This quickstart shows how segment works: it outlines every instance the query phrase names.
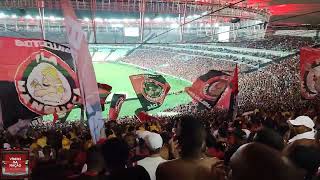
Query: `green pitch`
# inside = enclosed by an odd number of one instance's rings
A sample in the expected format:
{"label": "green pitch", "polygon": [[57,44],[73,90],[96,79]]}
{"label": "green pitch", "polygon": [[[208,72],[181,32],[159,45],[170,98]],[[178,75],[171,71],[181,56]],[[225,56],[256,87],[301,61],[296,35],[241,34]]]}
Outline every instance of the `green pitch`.
{"label": "green pitch", "polygon": [[[116,62],[111,62],[105,63],[94,63],[94,68],[96,75],[97,81],[101,83],[105,83],[112,86],[112,93],[123,93],[127,94],[127,98],[136,98],[136,96],[130,81],[129,78],[130,75],[146,73],[153,73],[153,72],[141,69],[137,67],[129,65]],[[182,104],[188,104],[191,100],[190,96],[184,92],[177,95],[168,95],[165,100],[165,101],[161,107],[150,112],[151,114],[155,114],[169,108],[172,108]],[[164,76],[171,87],[169,93],[177,92],[182,90],[186,87],[191,85],[191,82],[184,80],[179,79],[171,76],[164,75]],[[137,108],[141,107],[139,100],[136,99],[124,102],[120,114],[121,117],[126,116],[132,116]],[[76,120],[80,119],[80,109],[73,109],[69,116],[67,120]],[[110,104],[109,103],[113,95],[110,95],[107,99],[105,107],[106,108],[103,113],[103,117],[106,118],[108,117],[109,108]],[[53,120],[52,116],[47,116],[43,119],[49,120]]]}

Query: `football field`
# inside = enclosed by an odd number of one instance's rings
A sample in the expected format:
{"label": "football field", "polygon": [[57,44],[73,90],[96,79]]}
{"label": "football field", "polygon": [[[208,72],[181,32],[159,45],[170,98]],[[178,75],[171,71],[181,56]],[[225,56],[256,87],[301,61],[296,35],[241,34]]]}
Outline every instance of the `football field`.
{"label": "football field", "polygon": [[[146,73],[154,73],[131,65],[114,62],[103,63],[94,63],[94,69],[96,74],[97,82],[104,83],[112,86],[112,93],[122,93],[127,94],[127,98],[136,98],[136,95],[130,81],[129,76],[132,75]],[[172,108],[181,104],[188,104],[191,100],[190,96],[184,92],[177,95],[171,94],[172,93],[184,90],[184,88],[191,85],[191,82],[173,77],[174,76],[165,75],[164,76],[171,87],[170,91],[163,104],[160,108],[150,111],[151,114],[155,114],[169,108]],[[123,105],[120,113],[120,117],[127,116],[133,116],[136,109],[142,107],[138,99],[134,99],[125,101]],[[80,109],[79,108],[72,110],[67,120],[76,120],[80,119]],[[112,94],[110,94],[106,101],[105,110],[103,113],[103,117],[106,118],[108,117],[110,103],[109,103],[112,97]],[[47,120],[53,120],[52,116],[48,116],[44,118]]]}

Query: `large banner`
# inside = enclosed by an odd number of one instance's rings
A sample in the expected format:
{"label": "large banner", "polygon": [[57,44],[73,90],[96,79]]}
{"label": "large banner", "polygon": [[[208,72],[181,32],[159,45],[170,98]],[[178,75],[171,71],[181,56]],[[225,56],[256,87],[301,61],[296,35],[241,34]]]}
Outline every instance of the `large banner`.
{"label": "large banner", "polygon": [[0,39],[0,99],[2,110],[2,116],[4,127],[6,128],[14,124],[20,119],[31,119],[38,116],[68,111],[72,109],[74,105],[80,103],[80,91],[74,68],[73,60],[68,47],[48,41],[29,39],[2,37]]}
{"label": "large banner", "polygon": [[130,79],[133,87],[142,106],[145,111],[149,111],[153,109],[155,109],[161,106],[164,101],[164,100],[170,89],[170,85],[167,83],[165,78],[161,75],[144,74],[140,74],[138,75],[134,75],[130,76]]}
{"label": "large banner", "polygon": [[237,82],[237,68],[236,68],[233,76],[226,73],[220,71],[212,70],[205,74],[201,76],[195,81],[191,87],[186,87],[185,90],[194,100],[198,102],[205,107],[210,110],[214,108],[223,109],[227,110],[230,108],[230,104],[232,97],[232,92],[238,93]]}
{"label": "large banner", "polygon": [[86,108],[86,111],[89,124],[90,130],[94,143],[100,139],[100,132],[104,127],[104,122],[102,118],[102,114],[99,95],[97,84],[92,62],[92,59],[89,52],[88,45],[85,32],[82,29],[81,24],[78,20],[71,3],[69,0],[61,0],[61,6],[63,10],[65,21],[66,30],[69,44],[73,58],[76,63],[78,79],[80,84],[81,94],[84,100],[84,104]]}
{"label": "large banner", "polygon": [[308,48],[302,48],[300,51],[300,60],[301,90],[301,94],[304,99],[314,99],[320,92],[320,49]]}
{"label": "large banner", "polygon": [[125,102],[126,96],[125,94],[114,94],[111,101],[110,105],[109,114],[109,119],[112,120],[116,120],[118,117],[123,103]]}

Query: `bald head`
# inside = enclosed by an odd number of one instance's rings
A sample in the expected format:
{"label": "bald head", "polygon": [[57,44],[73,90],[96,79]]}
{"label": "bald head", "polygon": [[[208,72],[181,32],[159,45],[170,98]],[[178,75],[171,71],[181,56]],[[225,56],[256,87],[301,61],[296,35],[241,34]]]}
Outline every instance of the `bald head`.
{"label": "bald head", "polygon": [[278,151],[265,145],[258,143],[252,143],[241,146],[231,158],[231,164],[230,162],[232,173],[232,180],[271,180],[269,179],[276,180],[300,180],[299,175],[297,173],[281,155]]}

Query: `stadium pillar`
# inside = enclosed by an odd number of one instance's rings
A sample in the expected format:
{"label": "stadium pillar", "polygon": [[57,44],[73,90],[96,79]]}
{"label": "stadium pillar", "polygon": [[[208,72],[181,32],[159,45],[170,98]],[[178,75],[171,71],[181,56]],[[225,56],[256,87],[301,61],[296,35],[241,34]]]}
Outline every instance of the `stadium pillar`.
{"label": "stadium pillar", "polygon": [[181,36],[181,42],[182,42],[184,38],[183,37],[184,32],[184,28],[186,21],[186,14],[187,2],[186,0],[184,5],[183,12],[183,24],[181,26],[181,34],[182,38]]}
{"label": "stadium pillar", "polygon": [[91,7],[91,17],[93,30],[94,36],[94,43],[97,43],[96,32],[96,24],[95,20],[96,10],[96,0],[91,0],[91,5],[90,3]]}
{"label": "stadium pillar", "polygon": [[183,30],[182,26],[183,28],[182,24],[181,13],[179,13],[179,19],[180,31],[179,36],[180,34],[180,42],[184,41],[183,40],[183,32],[182,34]]}
{"label": "stadium pillar", "polygon": [[38,7],[39,14],[40,18],[40,26],[42,35],[42,39],[45,40],[45,32],[44,17],[44,1],[39,0],[37,5]]}
{"label": "stadium pillar", "polygon": [[140,2],[140,40],[142,44],[144,40],[144,22],[145,6],[145,1],[143,0],[141,1]]}

